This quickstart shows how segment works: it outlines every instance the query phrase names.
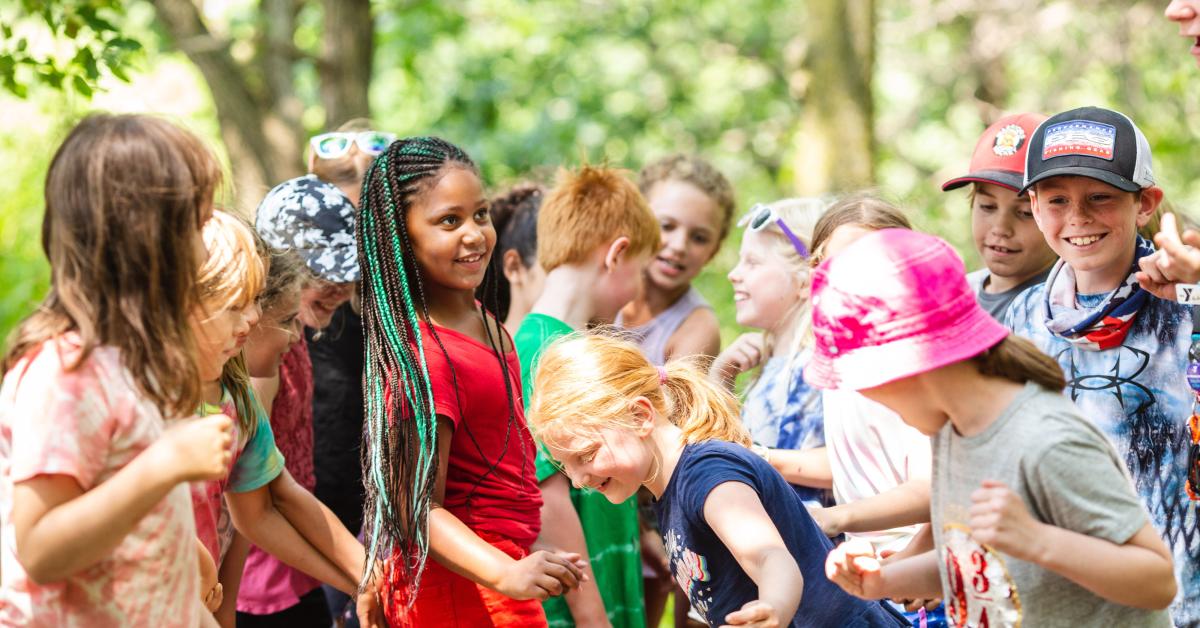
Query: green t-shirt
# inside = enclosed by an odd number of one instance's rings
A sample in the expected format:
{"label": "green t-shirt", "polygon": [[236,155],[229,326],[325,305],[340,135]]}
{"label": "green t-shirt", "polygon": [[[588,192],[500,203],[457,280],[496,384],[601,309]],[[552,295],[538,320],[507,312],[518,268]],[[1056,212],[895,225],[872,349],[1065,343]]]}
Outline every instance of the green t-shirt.
{"label": "green t-shirt", "polygon": [[[594,491],[570,488],[570,496],[581,522],[589,554],[589,561],[609,619],[614,628],[645,628],[645,616],[636,496],[619,505],[612,504],[602,495]],[[524,397],[527,404],[531,397],[536,364],[542,352],[554,339],[573,333],[573,329],[559,319],[533,312],[525,317],[513,339],[520,363]],[[573,619],[563,597],[554,597],[543,603],[550,628],[574,626]],[[536,462],[536,472],[539,483],[550,477],[559,470],[539,445]]]}

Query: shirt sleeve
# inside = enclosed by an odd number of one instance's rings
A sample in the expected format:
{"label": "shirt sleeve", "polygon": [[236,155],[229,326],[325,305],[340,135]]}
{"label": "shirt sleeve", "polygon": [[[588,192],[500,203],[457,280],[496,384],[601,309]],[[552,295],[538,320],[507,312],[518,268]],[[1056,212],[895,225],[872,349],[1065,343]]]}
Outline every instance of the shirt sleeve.
{"label": "shirt sleeve", "polygon": [[268,415],[256,398],[252,394],[253,406],[256,416],[256,426],[254,432],[239,455],[231,471],[226,490],[235,493],[247,492],[262,487],[276,478],[285,467],[285,458],[276,446]]}
{"label": "shirt sleeve", "polygon": [[1102,436],[1089,430],[1070,432],[1060,430],[1060,436],[1046,438],[1047,445],[1041,453],[1032,457],[1022,465],[1022,473],[1037,515],[1044,521],[1058,527],[1121,544],[1126,542],[1149,521],[1148,514],[1134,490],[1130,479],[1112,447]]}
{"label": "shirt sleeve", "polygon": [[133,396],[117,405],[108,397],[93,355],[74,370],[66,371],[53,343],[48,343],[30,363],[18,382],[13,404],[11,477],[14,484],[41,475],[66,475],[75,479],[84,490],[92,489],[106,466],[112,440],[122,431],[130,428],[137,405]]}
{"label": "shirt sleeve", "polygon": [[[696,523],[703,522],[704,505],[710,493],[718,486],[727,482],[739,482],[747,485],[761,496],[761,489],[753,467],[749,460],[740,458],[737,454],[724,448],[713,447],[704,451],[698,452],[689,460],[681,488],[682,506],[686,515]],[[756,455],[746,450],[746,456]]]}

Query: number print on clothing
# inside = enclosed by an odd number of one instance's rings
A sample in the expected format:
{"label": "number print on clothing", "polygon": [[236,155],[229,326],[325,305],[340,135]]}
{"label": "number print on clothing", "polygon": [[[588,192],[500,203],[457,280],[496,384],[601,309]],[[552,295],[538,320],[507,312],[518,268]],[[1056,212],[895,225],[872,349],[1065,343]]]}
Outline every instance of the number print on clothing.
{"label": "number print on clothing", "polygon": [[966,628],[1004,627],[1015,628],[1021,627],[1021,611],[1019,595],[1000,555],[974,541],[967,526],[953,523],[946,525],[943,532],[944,544],[940,550],[945,568],[944,588],[946,593],[947,616],[953,625]]}

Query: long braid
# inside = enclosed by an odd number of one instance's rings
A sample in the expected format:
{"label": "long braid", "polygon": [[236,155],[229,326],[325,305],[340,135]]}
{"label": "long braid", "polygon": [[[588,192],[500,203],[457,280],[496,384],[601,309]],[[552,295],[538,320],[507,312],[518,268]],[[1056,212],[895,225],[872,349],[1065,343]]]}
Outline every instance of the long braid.
{"label": "long braid", "polygon": [[[423,322],[450,369],[456,396],[459,390],[456,374],[441,338],[429,320],[428,305],[407,227],[407,213],[425,183],[450,162],[474,169],[474,165],[464,152],[441,139],[425,137],[396,141],[371,165],[365,177],[357,227],[360,264],[363,269],[362,305],[366,358],[364,364],[365,441],[363,449],[364,484],[366,488],[365,522],[368,546],[367,568],[362,581],[366,582],[378,561],[394,558],[384,564],[388,590],[400,593],[398,602],[412,604],[428,553],[428,520],[438,468],[437,419],[421,328]],[[508,432],[520,431],[512,388],[512,374],[502,352],[503,334],[498,321],[484,314],[484,330],[505,380],[509,409]],[[460,426],[483,458],[488,460],[466,421]],[[491,474],[503,457],[503,453],[474,484]],[[483,283],[495,284],[494,269],[489,267]],[[491,294],[484,307],[495,304],[494,285]]]}

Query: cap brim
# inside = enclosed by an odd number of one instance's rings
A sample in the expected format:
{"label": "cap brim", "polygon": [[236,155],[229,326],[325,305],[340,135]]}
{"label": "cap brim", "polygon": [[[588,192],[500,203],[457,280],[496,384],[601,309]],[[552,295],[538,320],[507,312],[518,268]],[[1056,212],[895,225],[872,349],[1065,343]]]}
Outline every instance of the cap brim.
{"label": "cap brim", "polygon": [[360,270],[357,258],[357,249],[352,246],[347,247],[326,247],[318,249],[293,249],[298,252],[313,275],[323,280],[335,283],[348,283],[357,281],[360,277]]}
{"label": "cap brim", "polygon": [[948,191],[962,187],[970,183],[989,183],[1003,186],[1017,192],[1022,188],[1023,177],[1021,173],[1003,170],[982,170],[969,173],[964,176],[949,180],[942,185],[942,191]]}
{"label": "cap brim", "polygon": [[1060,176],[1081,176],[1098,180],[1127,192],[1137,192],[1143,188],[1131,180],[1109,171],[1085,166],[1066,166],[1064,167],[1050,169],[1040,173],[1020,188],[1019,193],[1025,193],[1034,185],[1049,178]]}

